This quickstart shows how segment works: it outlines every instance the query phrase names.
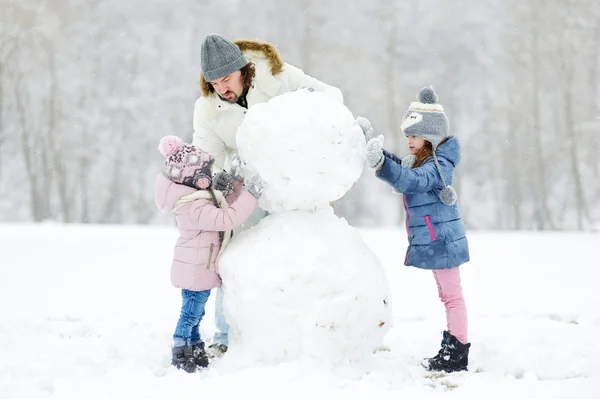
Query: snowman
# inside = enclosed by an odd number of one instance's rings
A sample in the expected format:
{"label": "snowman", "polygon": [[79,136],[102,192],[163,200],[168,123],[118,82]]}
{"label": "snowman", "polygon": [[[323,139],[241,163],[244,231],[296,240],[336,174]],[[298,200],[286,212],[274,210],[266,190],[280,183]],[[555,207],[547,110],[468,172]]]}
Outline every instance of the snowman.
{"label": "snowman", "polygon": [[249,110],[237,133],[237,144],[247,177],[258,172],[266,185],[259,205],[270,214],[257,225],[235,236],[219,262],[219,272],[223,280],[225,317],[230,324],[230,342],[228,356],[241,361],[275,363],[304,359],[349,364],[366,360],[382,345],[383,338],[391,326],[391,302],[390,289],[380,262],[355,229],[334,214],[331,202],[344,196],[361,175],[365,161],[365,138],[350,111],[342,104],[334,102],[321,93],[304,90],[299,90],[273,98],[267,103],[256,105]]}

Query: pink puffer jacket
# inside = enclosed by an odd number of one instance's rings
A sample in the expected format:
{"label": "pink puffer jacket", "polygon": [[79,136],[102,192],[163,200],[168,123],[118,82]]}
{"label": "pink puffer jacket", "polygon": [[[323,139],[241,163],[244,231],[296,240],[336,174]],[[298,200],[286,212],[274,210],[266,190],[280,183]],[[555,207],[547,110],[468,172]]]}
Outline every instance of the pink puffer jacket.
{"label": "pink puffer jacket", "polygon": [[[237,193],[231,197],[238,198],[229,206],[220,192],[215,191],[220,208],[215,206],[207,190],[198,190],[173,182],[162,173],[157,176],[155,184],[155,201],[158,208],[164,212],[174,212],[179,232],[179,237],[174,248],[174,258],[171,270],[171,282],[176,287],[196,291],[208,290],[221,285],[221,280],[217,272],[217,259],[231,235],[231,230],[243,224],[251,215],[258,205],[258,201],[248,192]],[[219,241],[219,231],[225,231],[225,236],[222,247]]]}

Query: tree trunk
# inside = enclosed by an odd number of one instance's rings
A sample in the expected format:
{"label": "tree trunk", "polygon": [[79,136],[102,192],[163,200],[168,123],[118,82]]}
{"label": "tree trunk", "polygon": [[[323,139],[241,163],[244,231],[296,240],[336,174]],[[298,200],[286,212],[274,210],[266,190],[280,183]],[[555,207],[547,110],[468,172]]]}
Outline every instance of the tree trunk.
{"label": "tree trunk", "polygon": [[107,191],[108,197],[105,203],[102,214],[101,219],[98,221],[102,223],[112,222],[116,223],[119,222],[120,217],[117,209],[118,207],[118,200],[121,194],[120,187],[121,181],[120,176],[121,172],[121,166],[122,162],[120,156],[118,156],[115,163],[112,182],[110,186],[111,188]]}
{"label": "tree trunk", "polygon": [[50,85],[50,89],[48,105],[49,112],[47,140],[48,140],[52,169],[51,173],[56,184],[60,209],[63,221],[68,223],[71,222],[70,207],[67,191],[67,172],[64,167],[63,160],[63,149],[61,145],[57,143],[56,131],[57,119],[56,97],[58,96],[55,56],[50,46],[48,59],[49,65]]}
{"label": "tree trunk", "polygon": [[[396,81],[396,62],[399,55],[397,50],[398,20],[397,6],[393,3],[389,4],[382,4],[383,6],[380,14],[384,21],[384,29],[387,29],[386,36],[386,51],[387,55],[385,68],[384,72],[387,91],[386,97],[388,128],[387,137],[395,139],[387,141],[392,145],[394,153],[400,154],[406,150],[400,144],[402,135],[400,131],[401,119],[402,114],[398,112],[398,105],[396,101],[396,92],[398,88]],[[396,206],[399,211],[398,213],[399,219],[395,222],[401,226],[405,217],[405,210],[403,200],[403,196],[398,196]]]}
{"label": "tree trunk", "polygon": [[539,191],[538,196],[540,203],[541,224],[542,228],[546,228],[546,220],[548,223],[548,227],[553,230],[555,227],[548,204],[548,192],[545,169],[543,145],[541,139],[540,100],[540,93],[541,89],[539,75],[541,72],[539,66],[539,47],[538,38],[539,34],[538,7],[535,0],[530,0],[530,11],[532,26],[531,70],[532,80],[532,91],[533,99],[532,103],[533,107],[532,111],[533,119],[533,131],[535,150],[535,155],[537,182],[539,186]]}
{"label": "tree trunk", "polygon": [[4,72],[3,63],[0,63],[0,182],[1,180],[3,167],[2,160],[3,159],[2,154],[2,150],[5,133],[4,135],[4,121],[3,117],[4,107],[4,93],[3,78]]}
{"label": "tree trunk", "polygon": [[80,164],[79,177],[81,212],[80,218],[82,223],[90,223],[89,204],[88,181],[87,177],[89,165],[89,161],[86,156],[82,156],[79,161]]}
{"label": "tree trunk", "polygon": [[510,204],[510,211],[513,215],[513,227],[517,230],[521,230],[523,226],[521,215],[522,213],[522,174],[519,168],[519,164],[518,160],[521,159],[519,151],[519,146],[513,143],[518,143],[517,130],[520,121],[516,120],[519,115],[513,115],[514,111],[509,110],[514,107],[514,104],[510,104],[508,114],[508,140],[505,146],[506,154],[504,158],[509,160],[505,168],[508,172],[506,180],[507,184],[508,204]]}
{"label": "tree trunk", "polygon": [[592,126],[592,132],[596,133],[591,135],[590,140],[591,164],[594,178],[598,182],[600,179],[600,161],[597,156],[600,149],[599,146],[600,138],[598,137],[600,134],[600,119],[597,119],[600,113],[599,84],[600,76],[599,69],[600,53],[599,49],[600,43],[600,10],[596,20],[593,45],[590,47],[592,54],[589,71],[589,80],[591,96],[591,119],[597,121],[597,125]]}
{"label": "tree trunk", "polygon": [[580,231],[584,229],[584,218],[591,222],[591,220],[583,187],[582,177],[579,166],[579,155],[577,146],[578,142],[578,133],[574,126],[575,117],[573,111],[573,97],[572,93],[574,82],[574,75],[573,66],[569,60],[568,55],[564,53],[564,44],[563,46],[563,61],[565,76],[565,81],[563,84],[563,98],[565,110],[567,141],[569,145],[569,150],[573,180],[573,184],[575,188],[575,194],[577,218],[577,227]]}
{"label": "tree trunk", "polygon": [[43,200],[40,190],[39,173],[37,166],[35,150],[31,149],[31,135],[27,123],[27,117],[25,113],[25,107],[17,84],[15,81],[15,104],[17,109],[18,117],[21,129],[21,148],[30,188],[30,209],[32,218],[36,222],[41,222],[48,216],[49,210],[46,206],[47,202]]}

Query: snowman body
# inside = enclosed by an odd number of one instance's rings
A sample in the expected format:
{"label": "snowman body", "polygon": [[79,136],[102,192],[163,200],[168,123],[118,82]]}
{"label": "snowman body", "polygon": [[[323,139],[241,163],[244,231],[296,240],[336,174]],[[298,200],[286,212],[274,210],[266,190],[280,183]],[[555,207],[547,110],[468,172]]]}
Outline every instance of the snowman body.
{"label": "snowman body", "polygon": [[370,356],[382,343],[385,334],[391,326],[391,303],[390,290],[381,264],[357,231],[335,215],[330,203],[342,197],[360,177],[365,161],[365,141],[361,130],[346,107],[329,99],[322,93],[301,90],[280,96],[250,109],[236,136],[241,157],[245,162],[246,177],[258,172],[266,185],[259,205],[271,213],[257,225],[235,236],[219,261],[219,271],[223,280],[225,316],[230,325],[230,355],[239,355],[254,362],[282,362],[306,357],[335,363],[361,361]]}

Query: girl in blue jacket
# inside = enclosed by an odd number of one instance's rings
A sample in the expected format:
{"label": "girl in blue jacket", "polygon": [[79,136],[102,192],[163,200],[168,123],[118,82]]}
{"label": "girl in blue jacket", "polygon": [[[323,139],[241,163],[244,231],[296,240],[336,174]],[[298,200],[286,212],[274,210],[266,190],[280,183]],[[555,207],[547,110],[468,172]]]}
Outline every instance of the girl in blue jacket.
{"label": "girl in blue jacket", "polygon": [[441,348],[436,356],[426,359],[423,364],[427,369],[450,372],[467,369],[470,344],[467,337],[468,327],[466,307],[462,292],[459,266],[469,260],[468,243],[455,192],[452,186],[454,169],[460,162],[460,146],[457,138],[448,135],[448,120],[441,104],[437,104],[437,95],[431,87],[425,87],[418,93],[418,102],[413,102],[404,116],[401,128],[408,141],[410,154],[401,159],[383,149],[383,136],[374,137],[373,130],[368,120],[359,116],[357,120],[367,139],[367,161],[371,169],[375,169],[377,177],[391,185],[395,191],[403,194],[406,217],[406,226],[409,245],[406,252],[404,264],[432,271],[438,288],[439,297],[446,307],[447,330],[443,332]]}

